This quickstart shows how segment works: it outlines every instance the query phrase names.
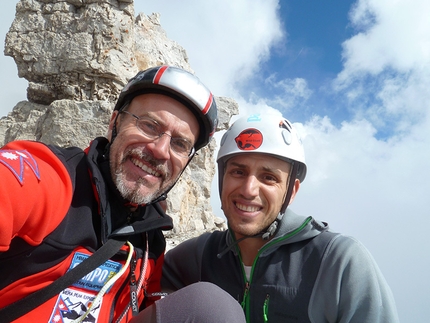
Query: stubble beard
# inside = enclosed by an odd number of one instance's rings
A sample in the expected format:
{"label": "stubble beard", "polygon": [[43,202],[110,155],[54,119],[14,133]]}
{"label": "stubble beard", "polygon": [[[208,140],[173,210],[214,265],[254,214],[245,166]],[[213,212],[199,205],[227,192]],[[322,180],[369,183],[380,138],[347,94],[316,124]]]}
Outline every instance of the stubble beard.
{"label": "stubble beard", "polygon": [[249,222],[248,223],[242,220],[238,219],[233,215],[226,214],[225,210],[224,212],[230,229],[234,232],[236,236],[239,235],[243,236],[252,237],[258,235],[269,227],[274,220],[268,220],[266,219],[260,223],[256,224]]}
{"label": "stubble beard", "polygon": [[259,225],[257,228],[254,224],[250,223],[247,223],[237,218],[233,215],[228,215],[224,210],[228,224],[229,228],[234,232],[236,236],[238,235],[251,237],[260,232],[259,229]]}
{"label": "stubble beard", "polygon": [[232,223],[234,224],[230,226],[233,231],[237,235],[252,237],[260,233],[262,233],[260,232],[266,228],[262,226],[260,227],[262,228],[253,226],[254,227],[248,227],[251,225],[247,224],[237,223]]}

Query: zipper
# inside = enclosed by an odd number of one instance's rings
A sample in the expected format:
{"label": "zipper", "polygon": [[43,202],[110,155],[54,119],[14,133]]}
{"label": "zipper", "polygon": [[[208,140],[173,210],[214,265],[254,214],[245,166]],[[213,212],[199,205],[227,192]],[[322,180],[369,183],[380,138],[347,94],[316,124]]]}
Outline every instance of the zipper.
{"label": "zipper", "polygon": [[[288,239],[294,236],[303,230],[308,224],[312,219],[311,215],[304,220],[304,221],[299,227],[284,236],[277,239],[271,241],[261,248],[258,252],[254,260],[251,270],[249,282],[246,278],[239,247],[236,246],[242,266],[242,271],[245,282],[245,288],[244,295],[242,303],[242,307],[245,311],[246,321],[248,323],[250,322],[250,298],[249,291],[254,272],[255,267],[261,253],[262,253],[267,249],[281,241]],[[270,295],[266,295],[266,299],[263,308],[263,316],[264,314],[264,308],[268,309],[268,305],[269,301],[268,296]],[[265,320],[267,316],[266,314]],[[266,320],[263,322],[267,322]]]}
{"label": "zipper", "polygon": [[243,299],[241,305],[244,310],[246,305],[246,300],[248,296],[249,292],[249,282],[246,282],[245,287]]}

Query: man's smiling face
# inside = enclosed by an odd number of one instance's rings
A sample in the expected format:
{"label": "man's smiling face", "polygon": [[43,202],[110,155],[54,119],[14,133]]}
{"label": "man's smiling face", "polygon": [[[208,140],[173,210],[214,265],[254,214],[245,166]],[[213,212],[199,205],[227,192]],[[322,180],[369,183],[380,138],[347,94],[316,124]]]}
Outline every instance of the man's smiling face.
{"label": "man's smiling face", "polygon": [[222,207],[228,221],[230,227],[238,239],[244,236],[252,236],[259,233],[270,225],[276,218],[280,210],[285,199],[290,169],[290,164],[277,158],[265,154],[253,153],[244,153],[231,158],[226,162],[221,195]]}
{"label": "man's smiling face", "polygon": [[[117,121],[117,134],[110,148],[110,168],[114,182],[124,198],[135,204],[145,204],[149,203],[166,191],[174,184],[188,162],[189,158],[177,155],[170,147],[171,136],[187,139],[194,145],[199,133],[198,122],[192,113],[186,106],[170,97],[159,94],[144,94],[134,98],[126,110],[130,113],[139,117],[143,116],[154,120],[166,134],[154,140],[150,140],[144,136],[136,125],[136,118],[126,113],[120,113]],[[116,116],[117,112],[112,116],[109,128],[109,139],[110,139]]]}

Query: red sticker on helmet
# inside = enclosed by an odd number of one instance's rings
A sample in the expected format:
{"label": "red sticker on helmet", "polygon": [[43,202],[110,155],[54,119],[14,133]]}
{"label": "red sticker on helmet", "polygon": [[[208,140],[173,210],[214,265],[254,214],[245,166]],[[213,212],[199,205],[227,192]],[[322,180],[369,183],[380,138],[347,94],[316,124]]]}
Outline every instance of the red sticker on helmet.
{"label": "red sticker on helmet", "polygon": [[237,146],[240,150],[255,150],[259,148],[262,144],[263,142],[263,137],[262,133],[258,130],[254,128],[250,128],[241,132],[235,139]]}

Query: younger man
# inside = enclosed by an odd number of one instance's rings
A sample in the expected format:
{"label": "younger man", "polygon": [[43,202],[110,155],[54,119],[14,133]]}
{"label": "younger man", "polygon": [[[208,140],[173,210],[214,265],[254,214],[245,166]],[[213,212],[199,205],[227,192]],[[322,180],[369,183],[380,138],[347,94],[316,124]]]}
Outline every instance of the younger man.
{"label": "younger man", "polygon": [[300,138],[291,123],[282,117],[263,115],[254,115],[237,120],[223,136],[217,159],[218,165],[219,187],[223,211],[228,221],[229,231],[209,233],[183,243],[167,253],[164,267],[162,284],[165,289],[175,290],[199,281],[212,282],[224,289],[242,305],[248,322],[377,323],[396,323],[398,319],[392,294],[378,267],[367,249],[355,239],[341,234],[330,232],[327,224],[310,217],[298,215],[287,208],[296,195],[306,175],[304,152]]}

